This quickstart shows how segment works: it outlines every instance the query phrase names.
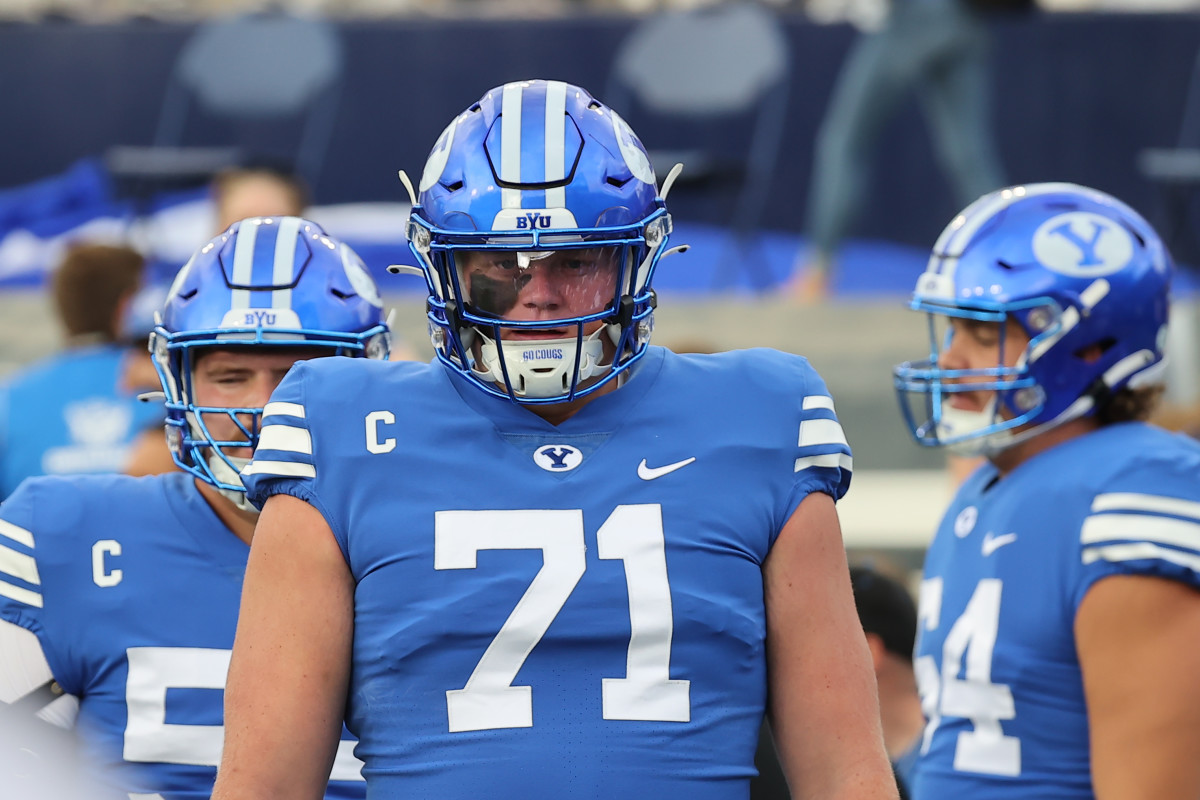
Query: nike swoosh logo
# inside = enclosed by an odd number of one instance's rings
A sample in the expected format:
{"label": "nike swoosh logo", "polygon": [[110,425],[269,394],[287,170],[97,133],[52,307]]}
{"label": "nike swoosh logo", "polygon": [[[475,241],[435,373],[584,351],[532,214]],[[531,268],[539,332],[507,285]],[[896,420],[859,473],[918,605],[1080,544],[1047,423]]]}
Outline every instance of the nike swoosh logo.
{"label": "nike swoosh logo", "polygon": [[660,467],[649,468],[645,459],[642,460],[637,469],[638,476],[643,480],[650,481],[668,474],[688,465],[697,460],[694,456],[690,458]]}
{"label": "nike swoosh logo", "polygon": [[989,556],[1001,547],[1013,542],[1017,539],[1017,534],[1013,533],[1009,533],[1001,536],[995,536],[989,532],[982,541],[981,547],[982,555],[985,557]]}

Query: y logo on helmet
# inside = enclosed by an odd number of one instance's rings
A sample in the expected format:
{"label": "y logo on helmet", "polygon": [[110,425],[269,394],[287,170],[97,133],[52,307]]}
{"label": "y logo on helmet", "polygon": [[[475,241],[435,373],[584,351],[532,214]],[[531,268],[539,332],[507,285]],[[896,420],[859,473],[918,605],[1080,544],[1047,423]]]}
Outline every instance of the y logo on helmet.
{"label": "y logo on helmet", "polygon": [[1134,242],[1129,232],[1112,220],[1094,213],[1079,211],[1058,215],[1044,222],[1033,235],[1032,248],[1037,260],[1052,271],[1071,276],[1093,278],[1112,274],[1122,269],[1131,261],[1134,251]]}
{"label": "y logo on helmet", "polygon": [[566,472],[574,469],[583,461],[583,455],[579,450],[571,446],[562,444],[552,444],[539,448],[534,454],[534,461],[542,469],[552,472]]}

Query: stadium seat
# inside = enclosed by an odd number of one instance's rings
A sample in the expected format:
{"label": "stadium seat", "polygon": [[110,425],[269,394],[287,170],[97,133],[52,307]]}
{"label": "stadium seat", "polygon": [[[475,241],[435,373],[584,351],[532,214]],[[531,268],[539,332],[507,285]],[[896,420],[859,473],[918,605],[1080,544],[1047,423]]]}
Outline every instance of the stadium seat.
{"label": "stadium seat", "polygon": [[319,177],[336,116],[344,66],[343,46],[337,30],[326,22],[276,11],[214,20],[200,25],[184,45],[172,69],[151,147],[115,147],[108,155],[108,165],[117,177],[165,185],[204,181],[220,168],[251,160],[273,159],[314,185]]}
{"label": "stadium seat", "polygon": [[[736,282],[739,263],[752,272],[751,279],[761,291],[774,282],[756,258],[745,255],[755,247],[755,234],[766,203],[786,121],[790,63],[789,44],[778,18],[769,10],[752,2],[734,2],[684,11],[671,11],[645,19],[622,43],[614,59],[604,100],[627,117],[634,128],[660,131],[658,140],[645,142],[661,180],[676,162],[685,164],[671,197],[677,218],[719,223],[731,228],[738,256],[721,259],[726,266],[716,273],[716,288]],[[643,122],[648,116],[660,124],[650,128]]]}

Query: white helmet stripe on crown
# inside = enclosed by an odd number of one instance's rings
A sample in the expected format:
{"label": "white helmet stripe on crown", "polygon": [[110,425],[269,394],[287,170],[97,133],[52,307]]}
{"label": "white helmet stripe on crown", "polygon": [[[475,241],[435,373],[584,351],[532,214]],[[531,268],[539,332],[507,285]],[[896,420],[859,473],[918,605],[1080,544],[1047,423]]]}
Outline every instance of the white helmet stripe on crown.
{"label": "white helmet stripe on crown", "polygon": [[[285,217],[280,220],[275,246],[272,276],[272,286],[290,286],[295,279],[296,261],[295,256],[301,220],[295,217]],[[291,288],[285,288],[272,291],[272,308],[279,309],[291,308]]]}
{"label": "white helmet stripe on crown", "polygon": [[[515,82],[504,86],[502,96],[501,125],[501,149],[500,180],[507,183],[521,183],[521,128],[523,83]],[[502,204],[503,208],[520,208],[522,192],[517,189],[501,187]]]}
{"label": "white helmet stripe on crown", "polygon": [[[566,160],[565,135],[567,120],[565,111],[567,89],[566,84],[560,81],[547,81],[546,88],[545,130],[545,182],[562,181],[566,176],[567,165]],[[546,189],[545,207],[550,208],[566,208],[566,191],[565,186]]]}
{"label": "white helmet stripe on crown", "polygon": [[[235,244],[233,263],[232,284],[239,286],[247,286],[252,284],[255,244],[260,225],[243,225],[239,226],[239,234]],[[234,289],[231,293],[230,309],[250,308],[250,291],[246,289]]]}

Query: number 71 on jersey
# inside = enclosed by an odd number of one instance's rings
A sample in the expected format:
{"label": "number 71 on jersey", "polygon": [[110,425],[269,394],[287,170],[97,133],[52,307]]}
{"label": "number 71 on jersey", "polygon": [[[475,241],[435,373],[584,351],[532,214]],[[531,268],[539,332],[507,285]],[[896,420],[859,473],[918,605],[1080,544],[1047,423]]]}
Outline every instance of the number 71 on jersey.
{"label": "number 71 on jersey", "polygon": [[[522,665],[546,632],[586,570],[583,512],[577,510],[496,510],[436,512],[434,569],[475,569],[478,551],[493,549],[542,550],[544,563],[482,656],[463,688],[446,691],[450,732],[532,727],[532,687],[511,685]],[[598,557],[624,561],[631,629],[625,676],[602,679],[603,719],[684,722],[690,721],[690,681],[669,678],[670,655],[673,623],[661,511],[659,504],[617,506],[597,532]]]}

